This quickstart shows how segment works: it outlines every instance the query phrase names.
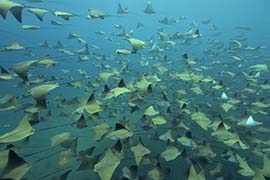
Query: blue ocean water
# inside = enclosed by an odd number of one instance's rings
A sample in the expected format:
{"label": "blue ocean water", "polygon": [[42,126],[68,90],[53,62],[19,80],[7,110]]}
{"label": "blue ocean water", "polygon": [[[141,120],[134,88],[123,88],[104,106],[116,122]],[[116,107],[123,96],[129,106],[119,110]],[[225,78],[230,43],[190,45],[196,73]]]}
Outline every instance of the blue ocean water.
{"label": "blue ocean water", "polygon": [[[270,104],[269,91],[270,2],[266,0],[204,0],[154,0],[90,1],[84,0],[76,1],[50,0],[39,2],[0,0],[0,12],[4,13],[5,4],[17,2],[22,8],[22,22],[17,21],[9,9],[6,18],[0,18],[0,65],[13,77],[8,80],[2,78],[6,73],[2,70],[0,77],[0,159],[1,179],[94,179],[173,179],[270,179],[269,154],[269,108]],[[27,74],[28,80],[23,80],[12,65],[34,59],[34,64],[30,65]],[[45,94],[41,101],[46,101],[46,107],[42,107],[33,93],[33,89],[46,84],[56,84],[57,88],[50,90],[40,88],[37,93]],[[25,129],[13,132],[26,115],[35,131],[32,135]],[[31,8],[41,8],[48,11],[41,22],[34,14],[27,11]],[[60,137],[59,144],[52,148],[53,137],[65,133],[71,133],[66,139]],[[87,18],[89,11],[95,9],[105,13],[104,17],[95,17]],[[71,13],[69,21],[54,15],[55,10]],[[25,49],[7,51],[7,49],[15,40]],[[33,25],[41,27],[36,30],[24,30],[21,25]],[[118,3],[129,11],[124,14],[117,13]],[[47,68],[40,62],[46,58],[57,64],[49,64]],[[152,6],[155,12],[151,14],[144,12],[147,5]],[[143,42],[138,48],[131,42],[132,38]],[[15,97],[16,104],[6,101],[5,97]],[[63,24],[56,27],[50,22],[54,20]],[[64,47],[59,48],[55,47],[59,40]],[[115,53],[120,49],[125,49],[127,53]],[[17,172],[13,173],[16,168],[22,169],[22,173]],[[48,43],[49,47],[41,47],[44,42]],[[79,37],[67,38],[74,33]],[[105,84],[109,89],[104,90]],[[83,61],[78,58],[88,59]]]}

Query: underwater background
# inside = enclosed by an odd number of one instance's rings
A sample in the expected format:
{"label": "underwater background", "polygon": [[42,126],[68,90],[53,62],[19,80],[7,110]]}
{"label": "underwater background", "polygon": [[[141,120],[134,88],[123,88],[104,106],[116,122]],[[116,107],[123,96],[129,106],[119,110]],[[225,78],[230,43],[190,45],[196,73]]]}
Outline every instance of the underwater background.
{"label": "underwater background", "polygon": [[126,179],[182,180],[213,179],[270,179],[270,125],[269,118],[270,96],[270,56],[269,52],[270,40],[270,1],[266,0],[154,0],[150,1],[142,0],[102,0],[79,0],[75,1],[55,0],[24,0],[0,0],[0,67],[0,179],[27,179],[31,180],[50,179],[89,179],[93,180]]}

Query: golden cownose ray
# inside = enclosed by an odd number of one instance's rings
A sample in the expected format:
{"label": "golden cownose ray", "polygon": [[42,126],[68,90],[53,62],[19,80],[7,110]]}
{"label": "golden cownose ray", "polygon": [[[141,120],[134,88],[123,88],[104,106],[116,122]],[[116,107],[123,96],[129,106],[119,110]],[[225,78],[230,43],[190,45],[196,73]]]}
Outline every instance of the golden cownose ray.
{"label": "golden cownose ray", "polygon": [[55,66],[58,62],[53,59],[52,59],[50,55],[46,55],[45,57],[39,60],[38,60],[37,64],[40,65],[44,65],[47,69],[52,66]]}
{"label": "golden cownose ray", "polygon": [[157,70],[161,73],[159,74],[163,74],[166,73],[169,69],[163,66],[157,65],[159,66],[156,66]]}
{"label": "golden cownose ray", "polygon": [[73,14],[68,12],[60,11],[54,11],[53,14],[54,15],[57,17],[61,17],[63,19],[68,21],[71,17],[76,16]]}
{"label": "golden cownose ray", "polygon": [[7,143],[16,142],[24,139],[34,134],[35,132],[35,131],[32,127],[29,121],[29,117],[26,115],[21,121],[17,127],[17,128],[12,131],[5,134],[1,136],[0,137],[0,143]]}
{"label": "golden cownose ray", "polygon": [[17,21],[22,22],[22,13],[24,6],[24,5],[8,0],[0,0],[0,13],[3,19],[7,19],[6,18],[8,11],[10,11],[16,19]]}
{"label": "golden cownose ray", "polygon": [[[169,35],[163,32],[158,32],[158,34],[160,38],[160,40],[164,41],[165,39],[165,38]],[[153,46],[154,46],[154,45],[153,44]]]}
{"label": "golden cownose ray", "polygon": [[142,77],[141,75],[140,81],[137,82],[135,86],[140,90],[144,92],[145,93],[149,92],[148,91],[148,89],[151,84],[146,78],[144,75]]}
{"label": "golden cownose ray", "polygon": [[8,161],[8,159],[9,149],[5,149],[7,150],[1,150],[0,153],[0,169],[3,169],[6,165]]}
{"label": "golden cownose ray", "polygon": [[255,64],[257,65],[250,66],[249,69],[257,71],[265,71],[265,72],[269,71],[268,65],[266,64]]}
{"label": "golden cownose ray", "polygon": [[3,111],[12,110],[18,108],[17,102],[16,100],[16,96],[5,96],[1,98],[0,101],[0,112]]}
{"label": "golden cownose ray", "polygon": [[103,110],[102,109],[100,106],[100,103],[95,100],[94,94],[91,94],[91,95],[88,100],[82,100],[79,107],[72,113],[77,113],[82,114],[84,110],[88,113],[90,114],[94,114],[99,112]]}
{"label": "golden cownose ray", "polygon": [[62,22],[51,20],[50,23],[55,26],[62,26],[64,24]]}
{"label": "golden cownose ray", "polygon": [[192,164],[189,170],[189,175],[188,180],[205,180],[204,171],[202,170],[201,169],[200,173],[197,173],[194,166]]}
{"label": "golden cownose ray", "polygon": [[242,43],[237,40],[231,40],[229,43],[229,49],[232,51],[242,49],[243,46]]}
{"label": "golden cownose ray", "polygon": [[166,149],[166,150],[161,153],[160,156],[166,160],[167,161],[171,161],[177,158],[182,152],[183,151],[181,151],[176,147],[172,145],[169,145]]}
{"label": "golden cownose ray", "polygon": [[224,144],[225,144],[230,147],[234,147],[246,150],[247,149],[249,149],[249,146],[245,143],[243,142],[239,136],[240,135],[235,135],[235,136],[231,138],[226,140],[225,142],[224,140]]}
{"label": "golden cownose ray", "polygon": [[215,176],[219,173],[221,173],[222,168],[222,164],[219,162],[214,169],[209,171],[209,172],[211,176]]}
{"label": "golden cownose ray", "polygon": [[157,163],[155,162],[149,162],[151,163],[155,163],[155,164],[153,168],[150,169],[147,173],[145,177],[142,178],[144,179],[146,179],[149,180],[147,179],[151,180],[149,179],[154,180],[162,180],[164,179],[161,169],[160,164],[158,161]]}
{"label": "golden cownose ray", "polygon": [[103,72],[99,74],[99,78],[105,83],[107,83],[109,78],[113,76],[114,75],[116,74],[108,72],[107,72]]}
{"label": "golden cownose ray", "polygon": [[155,74],[147,76],[147,80],[151,83],[155,85],[157,83],[161,81],[161,80],[158,76],[157,74]]}
{"label": "golden cownose ray", "polygon": [[[213,136],[218,140],[224,142],[222,141],[227,140],[231,138],[235,137],[235,134],[230,132],[229,130],[230,128],[228,125],[222,122],[218,124],[218,125],[211,134]],[[211,125],[208,127],[213,128],[212,124]]]}
{"label": "golden cownose ray", "polygon": [[29,61],[25,61],[17,63],[11,66],[11,70],[12,70],[21,78],[22,78],[23,81],[26,82],[28,81],[28,72],[30,68],[31,67],[35,65],[37,65],[35,64],[39,61],[33,60]]}
{"label": "golden cownose ray", "polygon": [[151,119],[152,123],[156,126],[157,125],[162,125],[167,123],[166,119],[162,116],[159,115]]}
{"label": "golden cownose ray", "polygon": [[56,135],[52,137],[51,138],[51,146],[52,148],[55,147],[60,144],[69,139],[70,139],[71,133],[67,132],[66,132],[64,133],[63,133]]}
{"label": "golden cownose ray", "polygon": [[89,51],[88,44],[84,44],[84,47],[78,50],[73,51],[73,53],[80,55],[91,55]]}
{"label": "golden cownose ray", "polygon": [[59,161],[58,163],[60,167],[62,167],[68,164],[69,163],[76,157],[77,153],[77,148],[78,138],[76,138],[71,141],[67,150],[61,152],[60,154]]}
{"label": "golden cownose ray", "polygon": [[0,65],[0,80],[9,80],[14,79],[14,75],[9,73],[5,68]]}
{"label": "golden cownose ray", "polygon": [[27,11],[33,14],[41,21],[43,21],[43,16],[50,11],[46,10],[48,9],[36,8],[27,8]]}
{"label": "golden cownose ray", "polygon": [[235,106],[229,103],[223,103],[221,106],[225,112],[228,112],[230,109],[234,107]]}
{"label": "golden cownose ray", "polygon": [[80,35],[76,33],[69,33],[67,37],[67,39],[75,39],[80,38]]}
{"label": "golden cownose ray", "polygon": [[13,43],[9,46],[5,47],[2,49],[0,50],[3,51],[14,51],[25,50],[25,47],[21,46],[18,42],[14,41],[15,42],[11,42]]}
{"label": "golden cownose ray", "polygon": [[40,26],[32,25],[23,25],[22,24],[21,29],[26,30],[37,30],[41,28]]}
{"label": "golden cownose ray", "polygon": [[193,113],[191,116],[191,119],[196,122],[199,126],[205,130],[209,129],[208,128],[208,126],[211,122],[209,118],[207,117],[206,116],[203,112],[195,112],[197,113]]}
{"label": "golden cownose ray", "polygon": [[117,49],[116,48],[115,53],[118,54],[128,55],[132,53],[132,51],[125,49]]}
{"label": "golden cownose ray", "polygon": [[174,138],[173,138],[171,129],[170,128],[167,132],[159,136],[159,139],[166,142],[175,142]]}
{"label": "golden cownose ray", "polygon": [[97,172],[101,179],[102,180],[111,180],[113,174],[116,168],[117,168],[121,161],[121,156],[120,158],[117,154],[113,153],[111,149],[108,149],[105,154],[105,155],[94,167],[94,171]]}
{"label": "golden cownose ray", "polygon": [[177,141],[183,145],[189,147],[194,148],[198,147],[197,146],[196,142],[192,139],[192,135],[190,131],[188,131],[185,135],[178,138]]}
{"label": "golden cownose ray", "polygon": [[89,60],[90,59],[89,56],[85,55],[83,56],[79,56],[78,58],[78,62],[84,62]]}
{"label": "golden cownose ray", "polygon": [[88,10],[89,14],[87,16],[88,19],[94,19],[98,18],[103,19],[107,16],[108,16],[108,14],[102,11],[95,9],[90,9]]}
{"label": "golden cownose ray", "polygon": [[211,144],[204,144],[202,145],[198,145],[198,147],[196,147],[196,154],[195,156],[210,158],[212,158],[216,157],[216,155],[213,151],[210,145]]}
{"label": "golden cownose ray", "polygon": [[133,152],[135,159],[137,165],[140,165],[141,161],[145,155],[150,154],[151,152],[150,150],[146,148],[144,144],[143,145],[141,138],[140,141],[136,146],[131,147],[131,151]]}
{"label": "golden cownose ray", "polygon": [[102,123],[97,125],[93,127],[92,128],[92,129],[94,133],[94,140],[97,141],[101,140],[105,135],[106,134],[111,130],[111,127],[106,123]]}
{"label": "golden cownose ray", "polygon": [[144,9],[144,13],[149,14],[155,14],[156,12],[152,6],[151,1],[148,1],[147,4],[146,8]]}
{"label": "golden cownose ray", "polygon": [[249,177],[254,176],[255,174],[255,172],[253,170],[243,158],[241,158],[241,156],[237,154],[236,153],[236,157],[239,163],[239,165],[241,169],[237,171],[239,172],[238,173],[244,176]]}
{"label": "golden cownose ray", "polygon": [[107,94],[106,99],[109,99],[113,97],[117,97],[121,95],[126,93],[130,93],[132,91],[128,88],[127,87],[123,79],[121,79],[118,85],[119,86],[115,88],[110,90],[111,91]]}
{"label": "golden cownose ray", "polygon": [[144,115],[150,116],[154,116],[159,114],[159,112],[155,110],[153,106],[150,106],[145,110]]}
{"label": "golden cownose ray", "polygon": [[131,179],[138,179],[138,167],[135,165],[134,165],[127,167],[126,165],[122,170],[123,175],[122,175],[121,179],[126,179],[124,178]]}
{"label": "golden cownose ray", "polygon": [[145,44],[145,42],[141,40],[133,38],[129,38],[128,40],[131,44],[132,46],[132,51],[130,52],[135,53],[138,51],[138,50],[143,48]]}
{"label": "golden cownose ray", "polygon": [[[85,116],[83,115],[85,114],[81,114],[80,116],[79,114],[79,118],[78,116],[74,123],[72,123],[72,126],[77,127],[75,128],[82,129],[88,127]],[[98,118],[98,115],[97,116]]]}
{"label": "golden cownose ray", "polygon": [[263,158],[263,169],[261,171],[262,174],[266,177],[270,178],[270,170],[269,172],[270,166],[270,161],[266,154],[265,154]]}
{"label": "golden cownose ray", "polygon": [[83,85],[81,81],[76,81],[68,84],[76,88],[83,88]]}
{"label": "golden cownose ray", "polygon": [[251,127],[258,126],[264,124],[261,122],[255,121],[253,117],[254,116],[247,116],[249,117],[245,117],[240,120],[240,122],[238,122],[238,125],[241,126]]}
{"label": "golden cownose ray", "polygon": [[8,161],[0,176],[0,179],[8,179],[17,180],[21,180],[25,174],[29,171],[32,166],[32,165],[28,163],[22,158],[16,154],[13,150],[9,150],[8,157]]}
{"label": "golden cownose ray", "polygon": [[130,137],[133,136],[133,133],[126,127],[121,124],[117,123],[116,123],[114,131],[111,132],[106,135],[106,138],[117,139],[125,139]]}
{"label": "golden cownose ray", "polygon": [[37,107],[41,107],[46,108],[47,106],[46,101],[46,97],[47,97],[49,92],[59,87],[59,84],[45,84],[43,85],[37,86],[33,88],[30,90],[30,94],[36,101],[36,105]]}
{"label": "golden cownose ray", "polygon": [[120,3],[118,3],[117,12],[119,14],[124,14],[128,13],[128,8],[123,8]]}

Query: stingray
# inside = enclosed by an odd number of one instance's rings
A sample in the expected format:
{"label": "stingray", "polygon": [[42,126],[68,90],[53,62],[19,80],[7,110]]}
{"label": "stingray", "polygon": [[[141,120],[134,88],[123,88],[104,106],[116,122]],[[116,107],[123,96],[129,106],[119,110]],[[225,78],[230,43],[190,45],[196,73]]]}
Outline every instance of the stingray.
{"label": "stingray", "polygon": [[14,51],[25,50],[25,47],[21,46],[18,42],[14,41],[11,45],[3,48],[2,51]]}
{"label": "stingray", "polygon": [[13,74],[10,74],[5,68],[0,65],[0,80],[9,80],[14,79],[14,78]]}
{"label": "stingray", "polygon": [[[23,158],[16,153],[14,149],[13,145],[6,147],[9,148],[7,156],[7,162],[5,165],[5,166],[0,175],[0,179],[3,180],[16,180],[27,179],[29,178],[24,178],[24,177],[33,165],[43,160],[55,155],[59,153],[59,151],[55,153],[55,152],[46,156],[29,163]],[[61,175],[58,177],[53,178],[53,179],[66,180],[68,173],[72,170],[70,170],[65,173]],[[50,173],[45,176],[37,178],[35,178],[40,180],[52,175],[56,173]],[[43,152],[45,151],[40,151],[42,152],[33,153],[26,156],[32,156]],[[60,171],[63,171],[58,169],[57,172],[57,174]]]}
{"label": "stingray", "polygon": [[19,180],[23,178],[24,175],[28,172],[31,167],[31,164],[28,163],[22,158],[13,151],[15,150],[9,150],[8,157],[8,161],[0,176],[0,178],[4,180],[4,179],[8,180],[9,179],[15,180]]}
{"label": "stingray", "polygon": [[103,19],[107,16],[108,16],[108,14],[102,11],[95,9],[89,9],[88,12],[89,10],[89,15],[86,17],[89,19],[94,19],[98,18]]}
{"label": "stingray", "polygon": [[5,96],[1,98],[0,101],[0,112],[3,111],[5,111],[15,109],[18,107],[16,100],[16,96]]}
{"label": "stingray", "polygon": [[40,59],[37,64],[40,65],[44,65],[46,68],[47,69],[52,66],[55,66],[57,64],[57,60],[56,62],[54,59],[52,59],[50,55],[46,55],[45,57]]}
{"label": "stingray", "polygon": [[139,22],[138,22],[136,26],[136,29],[140,29],[139,28],[144,26],[143,23]]}
{"label": "stingray", "polygon": [[129,38],[128,41],[131,43],[132,47],[132,53],[136,53],[138,50],[143,48],[145,44],[145,42],[138,39],[133,38]]}
{"label": "stingray", "polygon": [[35,65],[37,65],[35,64],[39,61],[35,60],[31,60],[33,61],[25,61],[17,63],[12,66],[11,65],[11,70],[13,70],[24,82],[28,82],[28,72],[30,68],[31,67]]}
{"label": "stingray", "polygon": [[38,8],[27,8],[27,11],[33,14],[41,21],[43,21],[43,16],[50,11],[47,11],[49,10]]}
{"label": "stingray", "polygon": [[83,48],[78,50],[73,51],[73,53],[80,55],[90,55],[89,49],[88,48],[88,44],[85,44]]}
{"label": "stingray", "polygon": [[102,111],[102,107],[100,106],[100,102],[96,101],[95,98],[94,94],[91,94],[91,95],[88,100],[85,100],[85,99],[81,101],[80,106],[72,113],[75,113],[82,114],[84,110],[85,111],[90,114],[95,114],[101,111]]}
{"label": "stingray", "polygon": [[12,131],[8,132],[0,137],[0,143],[8,143],[17,142],[22,140],[34,134],[35,133],[35,129],[33,129],[29,121],[29,119],[27,115],[21,120],[21,121],[17,127],[17,128]]}
{"label": "stingray", "polygon": [[45,41],[38,44],[39,47],[47,48],[51,48],[50,47],[47,40],[45,40]]}
{"label": "stingray", "polygon": [[37,30],[41,28],[40,26],[32,25],[23,25],[22,24],[21,29],[26,30]]}
{"label": "stingray", "polygon": [[63,19],[68,21],[71,17],[76,16],[73,14],[68,12],[58,11],[54,11],[53,14],[54,15],[57,17],[59,17],[63,18]]}
{"label": "stingray", "polygon": [[50,23],[55,26],[62,26],[64,24],[58,21],[51,20]]}
{"label": "stingray", "polygon": [[147,4],[146,8],[144,9],[144,13],[149,14],[155,14],[156,12],[152,6],[151,1],[148,1]]}
{"label": "stingray", "polygon": [[118,49],[114,51],[116,52],[114,53],[118,54],[122,54],[127,55],[133,53],[129,50],[125,49]]}
{"label": "stingray", "polygon": [[206,24],[206,25],[210,23],[212,20],[211,18],[207,19],[203,19],[201,22],[202,24]]}
{"label": "stingray", "polygon": [[75,39],[80,38],[80,35],[79,35],[75,33],[69,33],[68,37],[66,38],[69,39]]}
{"label": "stingray", "polygon": [[117,12],[119,14],[124,14],[128,13],[128,8],[123,8],[120,3],[118,3]]}
{"label": "stingray", "polygon": [[37,107],[41,107],[46,108],[47,106],[46,102],[46,98],[49,92],[59,87],[59,84],[46,84],[42,85],[32,88],[30,91],[31,96],[36,100],[36,105]]}
{"label": "stingray", "polygon": [[22,11],[24,7],[24,5],[11,1],[7,0],[0,0],[0,13],[3,19],[7,19],[6,18],[8,11],[10,11],[16,19],[17,21],[22,22]]}
{"label": "stingray", "polygon": [[64,48],[64,45],[60,42],[62,41],[58,40],[56,46],[55,44],[54,48],[59,49]]}
{"label": "stingray", "polygon": [[104,157],[94,166],[94,170],[99,176],[101,180],[109,180],[111,179],[114,172],[116,168],[117,168],[121,161],[121,156],[116,155],[118,154],[113,153],[111,149],[108,149],[105,153]]}

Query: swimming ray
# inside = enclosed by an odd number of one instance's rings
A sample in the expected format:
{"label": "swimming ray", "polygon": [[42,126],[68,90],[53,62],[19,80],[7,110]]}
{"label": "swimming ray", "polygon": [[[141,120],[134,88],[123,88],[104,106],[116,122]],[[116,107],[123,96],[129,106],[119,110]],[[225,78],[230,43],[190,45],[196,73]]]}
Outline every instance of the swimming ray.
{"label": "swimming ray", "polygon": [[121,158],[119,157],[110,150],[112,149],[108,149],[105,154],[103,158],[94,166],[94,171],[97,172],[101,179],[102,180],[110,180],[115,170],[120,163],[121,162]]}
{"label": "swimming ray", "polygon": [[88,10],[89,14],[87,16],[88,19],[97,19],[98,18],[103,19],[108,16],[108,14],[100,10],[94,9],[90,9]]}
{"label": "swimming ray", "polygon": [[132,47],[132,53],[137,53],[138,50],[143,48],[145,46],[145,42],[141,40],[133,38],[129,38],[128,41],[131,43]]}
{"label": "swimming ray", "polygon": [[61,11],[54,11],[53,14],[54,15],[57,17],[60,17],[65,20],[68,21],[71,19],[69,18],[76,16],[76,15],[69,12]]}
{"label": "swimming ray", "polygon": [[15,96],[7,96],[9,95],[2,97],[0,100],[0,112],[3,111],[13,110],[18,108],[19,107],[17,103],[17,97]]}
{"label": "swimming ray", "polygon": [[144,13],[149,14],[155,14],[156,12],[152,6],[151,1],[148,1],[147,4],[146,8],[144,9]]}
{"label": "swimming ray", "polygon": [[3,179],[9,179],[18,180],[22,179],[23,176],[29,171],[32,166],[32,165],[28,163],[22,158],[16,154],[13,150],[9,150],[8,156],[8,160],[7,164],[2,172],[0,176],[2,180]]}
{"label": "swimming ray", "polygon": [[0,13],[3,19],[7,19],[6,18],[8,11],[10,11],[16,19],[17,21],[21,23],[22,21],[22,13],[24,6],[24,5],[8,0],[0,0]]}
{"label": "swimming ray", "polygon": [[29,117],[26,115],[21,121],[17,127],[17,128],[12,131],[5,134],[1,136],[0,137],[0,143],[5,143],[16,142],[28,137],[34,134],[35,133],[35,129],[33,129],[29,122]]}
{"label": "swimming ray", "polygon": [[27,8],[27,11],[33,14],[41,21],[43,21],[43,18],[45,14],[49,12],[49,10],[40,8]]}
{"label": "swimming ray", "polygon": [[36,106],[39,107],[39,106],[45,108],[47,108],[46,97],[48,96],[49,92],[59,87],[59,84],[46,84],[38,86],[37,86],[33,88],[30,90],[30,94],[36,101]]}
{"label": "swimming ray", "polygon": [[119,14],[124,14],[128,13],[128,8],[123,8],[120,3],[118,3],[117,12]]}
{"label": "swimming ray", "polygon": [[14,71],[23,81],[24,83],[27,82],[28,82],[28,72],[31,67],[35,66],[38,61],[36,60],[28,60],[30,61],[25,61],[17,63],[13,65],[12,65],[10,69]]}

